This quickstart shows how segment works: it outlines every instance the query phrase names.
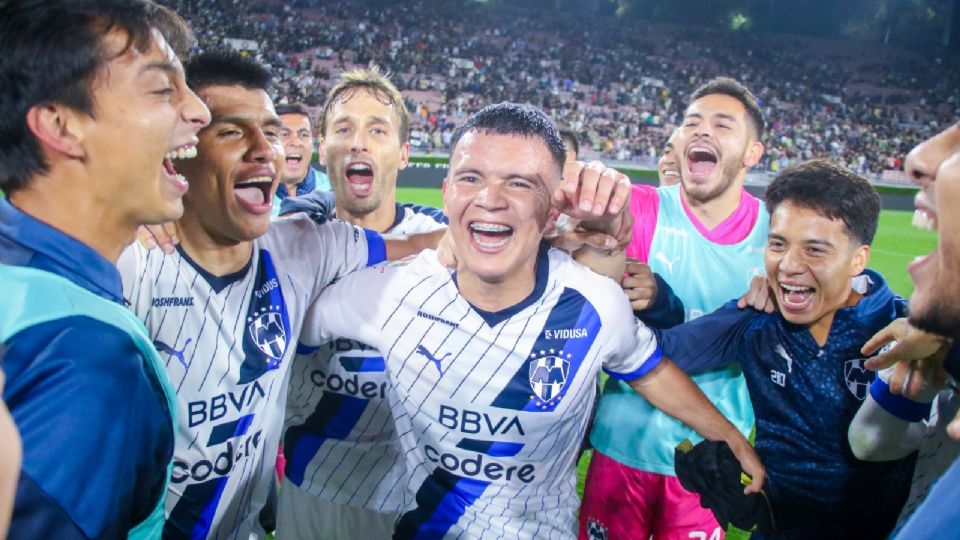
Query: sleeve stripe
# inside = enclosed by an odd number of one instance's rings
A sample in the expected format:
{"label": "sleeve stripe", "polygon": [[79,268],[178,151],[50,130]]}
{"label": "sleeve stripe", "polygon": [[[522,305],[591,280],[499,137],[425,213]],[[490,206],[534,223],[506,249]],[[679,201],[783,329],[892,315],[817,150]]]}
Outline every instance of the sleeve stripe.
{"label": "sleeve stripe", "polygon": [[877,403],[885,410],[897,418],[910,422],[916,422],[925,418],[929,413],[931,409],[931,403],[920,402],[911,400],[901,395],[897,395],[892,393],[887,383],[877,377],[874,380],[869,389],[870,394]]}
{"label": "sleeve stripe", "polygon": [[363,229],[366,238],[368,250],[368,255],[367,266],[371,266],[377,264],[386,260],[386,246],[383,237],[378,233],[368,229]]}
{"label": "sleeve stripe", "polygon": [[658,365],[661,361],[663,357],[661,349],[658,345],[654,350],[640,366],[638,369],[628,373],[621,373],[609,370],[604,367],[604,370],[610,377],[621,380],[628,381],[641,378]]}

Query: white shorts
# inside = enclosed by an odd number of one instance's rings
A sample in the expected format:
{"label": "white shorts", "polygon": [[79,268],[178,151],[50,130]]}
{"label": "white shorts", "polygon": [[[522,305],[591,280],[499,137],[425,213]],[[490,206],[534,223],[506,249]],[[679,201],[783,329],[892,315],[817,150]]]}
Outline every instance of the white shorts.
{"label": "white shorts", "polygon": [[395,523],[399,516],[398,512],[381,512],[365,508],[336,504],[306,492],[294,484],[284,479],[281,485],[278,506],[276,540],[389,540],[393,534]]}

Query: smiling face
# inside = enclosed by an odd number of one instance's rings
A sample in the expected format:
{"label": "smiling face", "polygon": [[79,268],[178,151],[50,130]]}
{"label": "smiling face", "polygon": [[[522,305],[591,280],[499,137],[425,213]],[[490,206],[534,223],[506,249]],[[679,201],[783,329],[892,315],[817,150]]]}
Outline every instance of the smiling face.
{"label": "smiling face", "polygon": [[342,93],[328,112],[324,136],[321,145],[321,163],[325,165],[335,194],[338,214],[345,213],[354,217],[362,217],[395,200],[397,172],[406,167],[409,155],[409,144],[400,142],[400,120],[394,105],[364,89],[356,89]]}
{"label": "smiling face", "polygon": [[520,289],[534,282],[536,257],[544,229],[550,216],[552,191],[559,184],[561,171],[546,145],[538,138],[470,131],[464,134],[454,149],[444,192],[444,213],[449,217],[452,236],[457,247],[458,269],[460,280],[473,279],[489,284],[518,284]]}
{"label": "smiling face", "polygon": [[736,98],[723,94],[709,94],[698,99],[688,106],[679,136],[680,140],[677,148],[681,180],[686,197],[693,202],[706,203],[734,189],[740,190],[747,170],[758,162],[762,153],[762,145],[756,141],[748,122],[746,107]]}
{"label": "smiling face", "polygon": [[826,336],[836,310],[851,302],[851,279],[863,272],[869,255],[869,245],[860,245],[851,239],[847,228],[842,220],[828,218],[816,210],[795,205],[788,200],[776,207],[771,215],[770,228],[765,255],[765,266],[768,282],[775,295],[781,314],[792,323],[807,326],[816,335]]}
{"label": "smiling face", "polygon": [[299,184],[307,175],[314,148],[314,142],[311,123],[308,117],[298,113],[280,114],[282,126],[281,134],[285,155],[281,181],[285,184]]}
{"label": "smiling face", "polygon": [[922,189],[915,201],[914,225],[924,229],[939,231],[938,245],[932,253],[913,262],[909,267],[909,273],[916,289],[910,301],[911,322],[923,329],[952,337],[960,336],[960,214],[957,210],[960,206],[960,122],[915,147],[908,156],[905,165],[905,171]]}
{"label": "smiling face", "polygon": [[[112,31],[103,38],[108,57],[114,56],[95,78],[91,88],[95,109],[93,115],[79,115],[85,162],[96,182],[90,187],[99,191],[112,209],[125,214],[134,225],[166,222],[178,219],[183,212],[182,198],[189,186],[174,168],[172,157],[192,157],[196,153],[197,132],[209,122],[209,112],[197,96],[185,84],[182,66],[160,33],[153,30],[153,41],[148,50],[142,52],[130,46],[123,55],[116,56],[127,42],[127,34],[121,31]],[[136,151],[124,151],[124,145],[130,140],[136,140]]]}
{"label": "smiling face", "polygon": [[269,225],[272,204],[284,155],[280,135],[281,125],[270,98],[265,91],[237,86],[223,86],[211,85],[201,89],[199,93],[211,110],[213,118],[211,124],[201,132],[197,158],[178,165],[189,181],[190,190],[184,201],[188,211],[197,219],[210,237],[221,244],[231,244],[255,239],[265,233]]}
{"label": "smiling face", "polygon": [[674,146],[677,139],[677,132],[674,132],[668,140],[657,163],[657,168],[660,187],[668,186],[680,183],[679,161]]}

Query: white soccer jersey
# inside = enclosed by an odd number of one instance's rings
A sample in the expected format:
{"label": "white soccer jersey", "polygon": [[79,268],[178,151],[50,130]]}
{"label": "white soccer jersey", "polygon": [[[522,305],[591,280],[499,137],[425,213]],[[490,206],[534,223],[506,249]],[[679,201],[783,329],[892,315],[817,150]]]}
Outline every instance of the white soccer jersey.
{"label": "white soccer jersey", "polygon": [[273,221],[267,234],[253,242],[253,254],[247,266],[234,274],[216,278],[196,265],[182,250],[168,257],[158,250],[147,251],[137,243],[123,253],[120,263],[125,299],[145,325],[167,365],[167,374],[178,397],[179,428],[176,435],[172,477],[166,502],[167,521],[163,537],[212,539],[249,538],[261,530],[256,519],[267,498],[281,434],[289,370],[303,319],[324,286],[348,272],[383,260],[384,244],[378,235],[336,220],[319,226],[305,216]]}
{"label": "white soccer jersey", "polygon": [[394,538],[574,538],[577,506],[575,462],[593,401],[597,373],[601,366],[614,376],[630,379],[644,375],[661,360],[653,334],[637,322],[619,286],[572,261],[565,253],[544,248],[538,256],[536,287],[522,303],[494,314],[472,307],[458,292],[454,275],[438,263],[435,252],[429,250],[407,264],[381,265],[348,276],[325,291],[320,300],[328,309],[314,311],[304,324],[303,344],[322,343],[331,333],[370,344],[382,352],[389,382],[387,394],[409,473],[401,516]]}
{"label": "white soccer jersey", "polygon": [[[287,405],[286,429],[283,441],[284,454],[287,459],[285,477],[307,492],[334,503],[367,508],[384,512],[399,512],[402,502],[402,490],[390,490],[405,475],[406,467],[400,455],[394,424],[385,396],[387,386],[383,358],[375,348],[347,338],[339,338],[319,347],[300,346],[293,365]],[[407,235],[433,231],[446,227],[434,217],[397,204],[397,220],[386,234]]]}

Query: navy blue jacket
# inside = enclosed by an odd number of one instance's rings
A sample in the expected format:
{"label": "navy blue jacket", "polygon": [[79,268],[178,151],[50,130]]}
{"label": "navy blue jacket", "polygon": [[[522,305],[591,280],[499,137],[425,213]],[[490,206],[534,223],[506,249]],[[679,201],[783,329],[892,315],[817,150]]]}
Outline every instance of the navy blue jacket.
{"label": "navy blue jacket", "polygon": [[825,346],[820,348],[807,328],[787,322],[779,313],[770,314],[737,307],[733,300],[715,312],[673,328],[657,332],[663,353],[686,371],[695,373],[739,362],[746,380],[756,416],[756,450],[767,471],[766,491],[770,499],[779,531],[775,538],[808,539],[886,538],[892,529],[908,493],[916,454],[900,460],[884,462],[864,462],[854,457],[848,443],[847,428],[863,401],[875,373],[863,368],[864,359],[858,350],[874,333],[905,313],[906,301],[892,293],[878,273],[866,272],[873,284],[857,305],[837,310]]}
{"label": "navy blue jacket", "polygon": [[[172,424],[163,394],[145,371],[144,360],[127,333],[103,322],[85,317],[70,317],[27,328],[4,343],[2,365],[7,379],[3,395],[23,440],[23,464],[16,495],[10,538],[57,540],[126,537],[127,531],[151,512],[173,454]],[[123,303],[120,275],[115,266],[86,245],[14,208],[5,198],[0,198],[0,264],[24,266],[57,274],[111,302]]]}

